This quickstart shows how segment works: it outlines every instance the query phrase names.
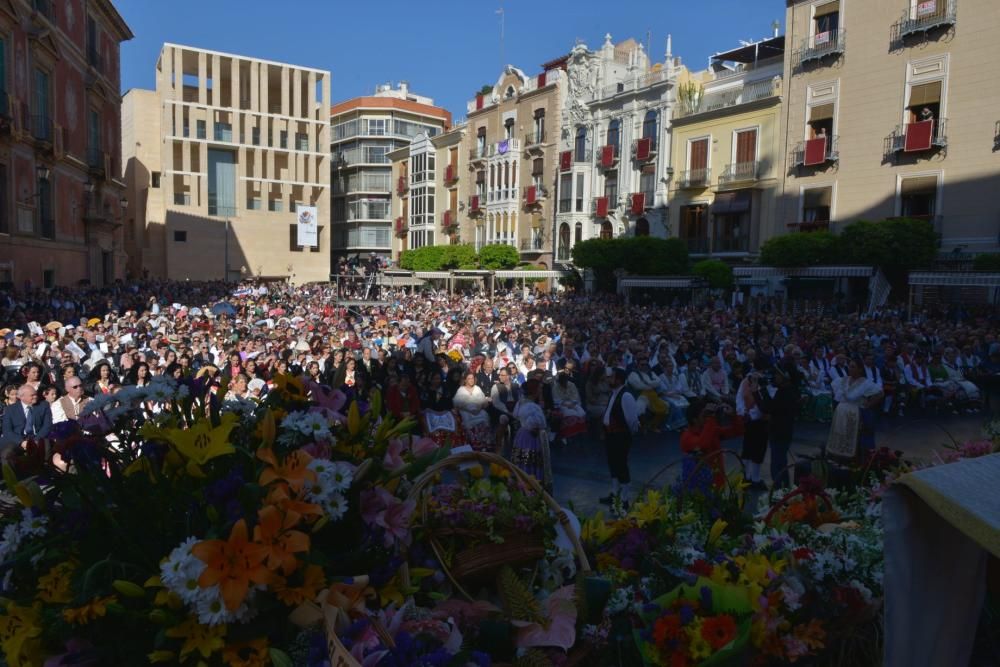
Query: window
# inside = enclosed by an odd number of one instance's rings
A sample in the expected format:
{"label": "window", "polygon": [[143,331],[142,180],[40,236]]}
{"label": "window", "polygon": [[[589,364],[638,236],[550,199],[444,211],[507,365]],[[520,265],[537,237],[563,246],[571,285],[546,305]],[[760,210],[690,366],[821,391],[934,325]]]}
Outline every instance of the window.
{"label": "window", "polygon": [[514,118],[507,118],[504,122],[504,128],[505,138],[509,140],[513,138],[513,133],[515,122]]}
{"label": "window", "polygon": [[688,246],[689,252],[696,253],[707,253],[708,249],[707,220],[707,206],[703,204],[683,206],[681,210],[679,236]]}
{"label": "window", "polygon": [[269,206],[269,211],[274,212],[283,212],[283,203],[281,199],[270,199],[268,204]]}
{"label": "window", "polygon": [[477,129],[477,152],[478,156],[482,156],[485,154],[486,144],[486,127],[482,126]]}
{"label": "window", "polygon": [[757,140],[757,129],[737,131],[734,136],[735,158],[734,162],[738,165],[742,165],[752,163],[756,161]]}
{"label": "window", "polygon": [[835,41],[840,21],[840,4],[838,0],[827,4],[816,7],[813,20],[813,41],[815,46],[821,46]]}
{"label": "window", "polygon": [[938,175],[933,175],[903,178],[900,184],[899,209],[900,216],[914,218],[929,219],[937,215],[937,205]]}
{"label": "window", "polygon": [[0,164],[0,233],[5,234],[10,234],[10,221],[8,213],[8,199],[7,166],[4,164]]}
{"label": "window", "polygon": [[570,229],[568,223],[562,223],[559,229],[558,252],[558,257],[559,261],[568,261],[570,257]]}
{"label": "window", "polygon": [[559,182],[559,213],[567,213],[571,211],[572,195],[572,174],[561,174]]}
{"label": "window", "polygon": [[207,124],[205,120],[196,120],[196,138],[201,139],[207,139]]}
{"label": "window", "polygon": [[37,140],[51,141],[50,126],[50,75],[42,69],[35,69],[34,108],[31,124],[33,135]]}
{"label": "window", "polygon": [[654,147],[657,134],[657,112],[654,110],[649,110],[644,117],[642,129],[642,138],[652,139]]}
{"label": "window", "polygon": [[913,123],[930,120],[936,120],[941,118],[942,81],[934,81],[928,83],[909,85],[907,108],[908,116],[908,122]]}
{"label": "window", "polygon": [[696,139],[689,142],[688,169],[693,172],[704,172],[708,167],[708,159],[710,138]]}
{"label": "window", "polygon": [[189,137],[190,135],[189,120],[186,118],[184,118],[183,123],[183,137]]}
{"label": "window", "polygon": [[0,95],[6,95],[6,40],[0,37]]}
{"label": "window", "polygon": [[93,16],[88,15],[87,20],[87,52],[88,64],[100,70],[99,51],[97,33],[97,24]]}
{"label": "window", "polygon": [[809,107],[809,116],[807,124],[808,128],[807,134],[809,139],[817,138],[823,136],[832,137],[834,133],[834,119],[835,105],[832,103],[822,105]]}
{"label": "window", "polygon": [[534,113],[534,137],[533,135],[534,142],[539,143],[543,142],[545,137],[545,109],[537,109]]}
{"label": "window", "polygon": [[39,225],[40,236],[43,238],[54,240],[56,236],[55,222],[53,212],[53,208],[52,187],[51,180],[47,179],[37,178],[38,205]]}
{"label": "window", "polygon": [[98,167],[103,165],[103,157],[101,153],[101,145],[100,128],[101,126],[99,113],[91,108],[87,113],[88,123],[88,165],[92,167]]}
{"label": "window", "polygon": [[640,175],[640,190],[644,195],[644,201],[647,208],[653,207],[656,187],[656,168],[654,164],[643,165]]}
{"label": "window", "polygon": [[587,129],[582,126],[577,129],[575,144],[575,162],[586,162]]}
{"label": "window", "polygon": [[175,243],[187,243],[187,234],[186,230],[175,230],[173,233],[173,239]]}
{"label": "window", "polygon": [[151,188],[160,188],[161,176],[161,172],[151,172]]}
{"label": "window", "polygon": [[608,205],[609,209],[617,208],[618,192],[617,174],[611,171],[605,178],[605,196],[608,200]]}
{"label": "window", "polygon": [[190,193],[182,192],[174,192],[174,205],[185,206],[190,205]]}
{"label": "window", "polygon": [[638,237],[644,237],[650,235],[649,221],[645,218],[639,218],[636,222],[634,235]]}
{"label": "window", "polygon": [[615,119],[609,122],[606,145],[610,145],[615,147],[615,153],[618,154],[620,145],[620,120]]}
{"label": "window", "polygon": [[255,127],[251,129],[251,143],[255,146],[259,146],[260,144],[261,131],[259,127]]}
{"label": "window", "polygon": [[296,133],[295,136],[296,150],[303,151],[308,151],[309,149],[308,135],[305,133]]}
{"label": "window", "polygon": [[43,272],[43,288],[50,289],[55,287],[55,273],[54,269],[44,269]]}
{"label": "window", "polygon": [[601,224],[600,231],[600,238],[606,240],[613,239],[613,228],[610,222],[605,221]]}
{"label": "window", "polygon": [[714,235],[712,247],[713,252],[747,252],[749,248],[749,238],[752,202],[752,192],[748,190],[738,190],[717,193],[711,209],[714,221]]}
{"label": "window", "polygon": [[368,135],[375,136],[386,136],[386,119],[382,118],[376,119],[367,119]]}
{"label": "window", "polygon": [[515,94],[515,90],[513,86],[508,86],[508,87],[505,92],[505,99],[509,99],[513,98]]}
{"label": "window", "polygon": [[579,173],[576,177],[575,202],[575,212],[584,212],[584,173]]}
{"label": "window", "polygon": [[811,188],[803,191],[802,200],[802,215],[801,222],[805,225],[817,225],[817,223],[829,223],[831,219],[831,213],[833,193],[833,187],[823,187],[819,188]]}
{"label": "window", "polygon": [[279,147],[283,149],[287,149],[288,145],[288,133],[285,129],[279,132]]}
{"label": "window", "polygon": [[228,123],[214,122],[214,141],[228,142],[232,142],[232,125]]}
{"label": "window", "polygon": [[258,197],[249,197],[247,203],[247,210],[261,210],[262,206],[262,200]]}

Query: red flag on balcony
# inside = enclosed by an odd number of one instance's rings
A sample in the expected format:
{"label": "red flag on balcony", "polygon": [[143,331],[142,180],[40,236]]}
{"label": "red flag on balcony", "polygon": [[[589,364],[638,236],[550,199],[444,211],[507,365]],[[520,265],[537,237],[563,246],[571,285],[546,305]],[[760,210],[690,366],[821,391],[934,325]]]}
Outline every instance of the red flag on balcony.
{"label": "red flag on balcony", "polygon": [[636,159],[640,161],[644,161],[649,159],[652,149],[652,139],[647,137],[648,138],[642,138],[637,141],[636,154]]}
{"label": "red flag on balcony", "polygon": [[606,145],[601,148],[601,167],[610,167],[614,165],[615,155],[615,147],[612,145]]}
{"label": "red flag on balcony", "polygon": [[598,197],[595,203],[596,213],[597,217],[607,217],[608,213],[608,197]]}
{"label": "red flag on balcony", "polygon": [[571,168],[572,164],[572,151],[564,151],[560,153],[560,171],[567,171]]}
{"label": "red flag on balcony", "polygon": [[636,215],[642,215],[645,210],[645,193],[633,193],[631,197],[631,212]]}
{"label": "red flag on balcony", "polygon": [[538,75],[537,83],[537,87],[540,88],[544,87],[546,85],[547,73],[543,72]]}
{"label": "red flag on balcony", "polygon": [[471,197],[470,206],[471,211],[478,211],[480,207],[479,202],[479,195],[475,195]]}
{"label": "red flag on balcony", "polygon": [[904,152],[913,152],[931,149],[933,137],[935,120],[931,119],[907,124],[906,129],[904,148]]}
{"label": "red flag on balcony", "polygon": [[826,150],[828,137],[824,136],[820,136],[806,141],[803,165],[809,166],[822,165],[826,160]]}
{"label": "red flag on balcony", "polygon": [[403,218],[401,217],[397,217],[396,220],[396,231],[397,233],[401,233],[403,231],[404,227]]}
{"label": "red flag on balcony", "polygon": [[445,180],[448,182],[455,180],[455,170],[453,164],[447,164],[446,169]]}
{"label": "red flag on balcony", "polygon": [[526,191],[526,203],[530,205],[531,204],[535,204],[537,200],[537,193],[536,186],[529,186]]}
{"label": "red flag on balcony", "polygon": [[482,93],[480,93],[476,95],[476,110],[479,110],[483,108],[484,101],[484,97]]}

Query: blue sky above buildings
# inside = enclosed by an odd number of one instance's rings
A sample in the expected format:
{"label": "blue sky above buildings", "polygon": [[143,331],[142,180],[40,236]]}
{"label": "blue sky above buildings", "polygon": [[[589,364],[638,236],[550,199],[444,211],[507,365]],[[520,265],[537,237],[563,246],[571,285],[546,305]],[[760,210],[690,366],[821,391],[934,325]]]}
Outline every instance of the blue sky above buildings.
{"label": "blue sky above buildings", "polygon": [[[771,22],[784,20],[785,0],[380,0],[376,2],[331,0],[114,0],[137,37],[122,45],[122,88],[154,88],[155,60],[164,41],[331,70],[333,102],[372,93],[376,84],[406,80],[415,93],[432,97],[458,119],[465,116],[465,104],[483,84],[493,84],[504,62],[535,75],[542,64],[568,52],[579,38],[593,49],[599,47],[608,31],[616,42],[630,37],[649,45],[653,60],[663,60],[667,33],[673,34],[673,53],[693,69],[703,69],[710,54],[738,46],[740,40],[758,40],[772,34]],[[497,9],[504,9],[504,38],[501,56],[500,19]]]}

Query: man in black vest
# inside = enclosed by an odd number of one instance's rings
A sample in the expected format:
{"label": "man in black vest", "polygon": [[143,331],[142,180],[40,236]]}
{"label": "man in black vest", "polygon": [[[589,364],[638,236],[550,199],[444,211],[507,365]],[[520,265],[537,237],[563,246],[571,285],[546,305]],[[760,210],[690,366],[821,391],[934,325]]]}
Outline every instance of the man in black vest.
{"label": "man in black vest", "polygon": [[611,494],[599,500],[605,504],[611,504],[616,496],[626,505],[628,501],[629,484],[631,480],[628,462],[628,457],[632,440],[632,434],[638,431],[639,421],[634,397],[628,392],[626,387],[627,373],[623,368],[614,368],[610,379],[611,395],[602,420],[604,431],[604,441],[609,469],[612,480]]}

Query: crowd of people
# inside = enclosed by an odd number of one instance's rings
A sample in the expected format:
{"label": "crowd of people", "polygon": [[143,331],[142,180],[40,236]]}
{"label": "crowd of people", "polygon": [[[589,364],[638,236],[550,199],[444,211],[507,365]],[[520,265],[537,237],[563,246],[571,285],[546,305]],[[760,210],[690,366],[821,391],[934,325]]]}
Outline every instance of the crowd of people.
{"label": "crowd of people", "polygon": [[796,418],[830,422],[829,454],[852,458],[873,447],[876,421],[932,409],[946,414],[981,410],[1000,376],[1000,343],[992,313],[956,320],[928,311],[911,318],[889,308],[878,314],[785,313],[769,304],[684,306],[628,305],[613,295],[495,293],[492,300],[478,293],[450,294],[427,289],[417,294],[382,294],[389,304],[347,309],[339,304],[336,286],[228,285],[220,283],[139,283],[101,288],[62,288],[0,294],[0,357],[4,384],[0,444],[5,456],[15,455],[25,439],[46,437],[55,422],[76,419],[92,397],[150,383],[155,376],[200,376],[215,385],[218,399],[261,400],[281,375],[293,375],[340,391],[366,411],[376,404],[398,419],[413,417],[428,435],[455,430],[452,437],[478,450],[499,451],[546,484],[551,484],[551,451],[570,458],[573,450],[565,444],[588,432],[604,439],[612,490],[605,501],[628,498],[630,480],[628,453],[634,433],[680,431],[682,451],[710,459],[718,477],[723,474],[720,440],[742,434],[746,478],[756,487],[766,484],[760,470],[770,449],[770,482],[788,485],[787,457]]}

